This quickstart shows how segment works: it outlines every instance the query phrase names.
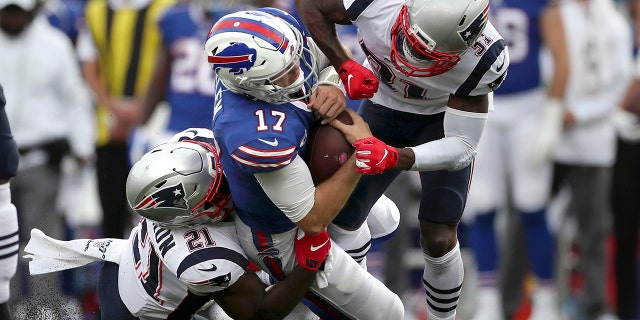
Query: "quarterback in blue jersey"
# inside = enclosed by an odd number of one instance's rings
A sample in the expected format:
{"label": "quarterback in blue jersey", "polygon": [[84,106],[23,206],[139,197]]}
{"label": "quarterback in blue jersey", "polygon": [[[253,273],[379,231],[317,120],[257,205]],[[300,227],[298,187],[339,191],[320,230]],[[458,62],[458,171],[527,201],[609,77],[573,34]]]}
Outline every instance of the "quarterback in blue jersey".
{"label": "quarterback in blue jersey", "polygon": [[508,44],[510,57],[509,76],[494,93],[494,110],[483,134],[478,149],[465,217],[470,223],[470,243],[475,253],[479,274],[478,306],[475,319],[502,319],[502,297],[498,288],[499,263],[500,257],[498,248],[505,247],[498,244],[494,222],[498,213],[511,211],[503,210],[508,198],[512,203],[517,219],[521,219],[525,233],[528,259],[538,284],[534,290],[533,315],[534,319],[554,319],[558,317],[555,301],[555,294],[553,278],[555,245],[547,223],[546,214],[551,185],[551,162],[534,163],[531,156],[535,138],[541,131],[540,115],[546,99],[546,91],[542,84],[540,58],[542,42],[540,21],[548,0],[526,1],[504,0],[492,2],[492,22]]}
{"label": "quarterback in blue jersey", "polygon": [[[472,162],[488,116],[492,91],[499,87],[509,68],[508,50],[501,36],[488,20],[490,8],[488,0],[330,0],[326,1],[296,0],[297,9],[315,41],[338,71],[350,98],[365,99],[358,110],[377,138],[355,142],[359,172],[366,174],[360,181],[353,195],[333,222],[346,230],[357,230],[365,220],[370,208],[402,170],[419,171],[422,189],[418,216],[424,262],[423,284],[426,291],[427,317],[431,319],[454,319],[463,278],[463,265],[457,238],[457,226],[464,210],[472,169]],[[367,58],[361,66],[338,45],[335,23],[357,26],[360,44]]]}
{"label": "quarterback in blue jersey", "polygon": [[[312,234],[328,229],[333,242],[338,243],[345,236],[330,223],[347,199],[361,176],[356,170],[355,156],[351,156],[330,178],[315,186],[308,168],[301,156],[306,152],[311,126],[318,114],[340,130],[350,127],[352,134],[345,136],[351,142],[371,136],[368,126],[354,111],[347,109],[354,123],[351,127],[332,119],[345,109],[345,96],[341,89],[340,79],[310,38],[306,37],[297,20],[285,12],[270,7],[255,10],[235,12],[220,19],[212,28],[205,46],[209,62],[217,74],[213,129],[221,154],[221,160],[233,196],[237,201],[237,228],[242,247],[253,262],[276,279],[284,279],[295,263],[292,244],[297,228]],[[311,309],[324,319],[403,319],[404,309],[400,298],[364,269],[338,245],[333,247],[323,269],[326,276],[312,285],[306,297]],[[364,248],[371,245],[368,227],[359,240]]]}

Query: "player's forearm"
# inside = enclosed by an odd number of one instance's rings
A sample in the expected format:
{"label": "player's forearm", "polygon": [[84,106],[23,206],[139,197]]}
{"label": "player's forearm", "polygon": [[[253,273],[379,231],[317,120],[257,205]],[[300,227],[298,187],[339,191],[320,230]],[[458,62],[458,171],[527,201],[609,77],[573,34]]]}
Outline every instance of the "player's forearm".
{"label": "player's forearm", "polygon": [[335,218],[345,204],[348,199],[355,188],[361,176],[356,170],[355,155],[352,155],[331,177],[317,186],[315,196],[315,204],[305,219],[299,222],[299,226],[307,233],[315,234],[320,232],[325,229],[330,222]]}
{"label": "player's forearm", "polygon": [[284,280],[279,282],[268,290],[262,302],[262,307],[259,313],[261,319],[282,319],[291,312],[304,296],[315,278],[317,272],[305,269],[297,265],[287,276]]}
{"label": "player's forearm", "polygon": [[99,66],[97,61],[89,61],[83,63],[82,69],[82,73],[89,87],[93,93],[99,104],[105,107],[109,107],[111,98],[107,88],[100,79],[100,73]]}
{"label": "player's forearm", "polygon": [[305,26],[306,26],[315,42],[331,62],[332,65],[337,69],[346,61],[350,59],[348,52],[344,49],[339,40],[336,29],[335,23],[350,24],[340,0],[321,1],[313,0],[296,0],[296,6]]}
{"label": "player's forearm", "polygon": [[165,85],[167,82],[167,78],[170,71],[170,53],[168,49],[164,48],[160,52],[156,62],[156,67],[154,73],[153,79],[142,101],[141,112],[139,122],[141,124],[146,124],[155,110],[158,104],[164,100],[166,95],[166,89]]}

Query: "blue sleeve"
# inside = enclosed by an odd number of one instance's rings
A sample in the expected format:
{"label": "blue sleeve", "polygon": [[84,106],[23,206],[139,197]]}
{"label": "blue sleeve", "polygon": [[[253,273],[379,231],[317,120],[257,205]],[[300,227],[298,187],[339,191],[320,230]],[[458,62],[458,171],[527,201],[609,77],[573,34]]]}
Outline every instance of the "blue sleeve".
{"label": "blue sleeve", "polygon": [[15,176],[17,171],[19,160],[19,155],[17,146],[12,136],[7,116],[5,110],[5,106],[6,102],[3,91],[2,86],[0,86],[0,153],[3,157],[0,157],[0,178],[5,179],[10,178]]}

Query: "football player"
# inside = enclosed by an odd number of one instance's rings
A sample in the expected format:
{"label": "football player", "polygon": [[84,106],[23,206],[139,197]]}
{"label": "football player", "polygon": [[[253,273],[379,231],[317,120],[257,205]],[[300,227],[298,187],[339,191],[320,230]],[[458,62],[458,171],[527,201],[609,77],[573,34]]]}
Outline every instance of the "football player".
{"label": "football player", "polygon": [[[371,206],[402,170],[419,171],[422,184],[420,207],[418,215],[425,264],[423,282],[427,295],[427,317],[433,319],[454,319],[463,278],[463,265],[457,239],[457,225],[463,213],[472,172],[472,162],[491,107],[490,93],[500,85],[510,64],[506,43],[488,20],[489,0],[330,0],[326,1],[296,0],[297,8],[312,37],[338,71],[350,98],[364,99],[358,112],[370,126],[375,137],[355,142],[359,172],[364,174],[352,196],[333,222],[347,232],[357,230],[364,222]],[[352,60],[338,44],[334,23],[355,25],[358,29],[360,44],[367,57],[363,66]],[[337,243],[347,251],[354,247],[344,243]]]}
{"label": "football player", "polygon": [[[551,161],[534,161],[534,143],[525,143],[534,140],[541,132],[541,116],[546,108],[553,108],[559,104],[557,97],[548,96],[541,79],[540,51],[543,44],[541,18],[548,0],[526,1],[496,1],[491,14],[492,22],[508,44],[510,57],[509,76],[494,93],[494,109],[478,146],[479,152],[474,163],[474,173],[463,220],[470,225],[470,244],[474,252],[479,274],[478,303],[474,320],[489,319],[503,319],[502,299],[509,310],[509,300],[517,299],[522,289],[520,285],[515,285],[515,295],[505,291],[502,296],[498,286],[500,270],[500,252],[511,252],[498,250],[514,242],[512,232],[507,232],[507,243],[499,245],[495,221],[499,214],[510,212],[505,206],[509,198],[514,209],[513,218],[521,221],[526,239],[526,250],[518,250],[519,254],[526,254],[531,270],[537,281],[532,295],[533,301],[532,319],[558,319],[554,275],[554,261],[555,243],[546,218],[551,184]],[[555,81],[549,86],[555,90],[559,83]],[[560,72],[554,72],[558,80],[564,75]],[[512,263],[506,262],[504,267],[508,269]],[[514,311],[507,310],[507,317]]]}
{"label": "football player", "polygon": [[11,195],[9,185],[9,179],[15,176],[17,171],[19,160],[19,154],[17,146],[12,136],[7,116],[4,108],[6,102],[2,86],[0,84],[0,154],[3,154],[0,158],[0,222],[0,262],[0,319],[10,319],[9,308],[7,302],[10,296],[10,280],[15,274],[17,266],[18,252],[18,219],[15,206],[11,202]]}
{"label": "football player", "polygon": [[235,209],[210,132],[199,135],[198,141],[179,136],[173,141],[158,146],[147,153],[133,166],[127,180],[126,189],[127,198],[133,210],[142,216],[139,223],[131,232],[129,239],[81,239],[69,241],[59,241],[48,237],[38,230],[34,230],[25,251],[33,255],[34,260],[30,262],[31,274],[46,273],[77,266],[98,260],[105,260],[99,279],[99,295],[102,319],[189,319],[198,311],[214,300],[234,319],[282,319],[296,306],[314,280],[320,267],[329,253],[331,245],[327,231],[312,235],[298,233],[291,249],[295,254],[297,264],[286,277],[266,291],[266,286],[253,270],[248,269],[249,261],[240,246],[233,220],[230,216]]}
{"label": "football player", "polygon": [[[332,240],[338,243],[344,234],[330,224],[361,177],[356,171],[355,156],[350,157],[330,178],[315,186],[308,168],[301,156],[306,152],[310,128],[315,119],[314,112],[325,115],[324,120],[339,128],[346,125],[333,119],[345,108],[345,99],[338,76],[310,38],[306,37],[298,21],[285,12],[270,7],[238,12],[224,16],[211,29],[205,48],[210,63],[217,75],[213,128],[221,153],[221,161],[237,206],[237,228],[242,247],[252,261],[276,279],[282,279],[295,266],[292,245],[298,227],[311,235],[329,228]],[[364,269],[342,249],[336,246],[331,248],[330,263],[325,266],[326,279],[316,282],[310,287],[307,299],[312,310],[323,319],[403,319],[404,309],[399,297]],[[352,132],[346,139],[351,142],[372,135],[367,126],[353,110],[348,109],[353,119]],[[371,237],[366,223],[358,237],[359,251],[370,247]],[[315,96],[320,90],[334,90],[336,100],[324,99],[322,105]]]}
{"label": "football player", "polygon": [[211,25],[224,14],[232,12],[235,7],[246,6],[246,1],[195,0],[178,2],[164,11],[157,23],[162,40],[162,45],[159,51],[151,83],[142,101],[140,125],[146,125],[163,101],[167,101],[168,113],[166,122],[158,132],[152,132],[143,126],[135,129],[130,139],[129,156],[131,163],[135,163],[141,156],[155,146],[166,141],[176,133],[189,128],[207,128],[211,126],[211,118],[214,102],[214,73],[208,65],[202,46]]}

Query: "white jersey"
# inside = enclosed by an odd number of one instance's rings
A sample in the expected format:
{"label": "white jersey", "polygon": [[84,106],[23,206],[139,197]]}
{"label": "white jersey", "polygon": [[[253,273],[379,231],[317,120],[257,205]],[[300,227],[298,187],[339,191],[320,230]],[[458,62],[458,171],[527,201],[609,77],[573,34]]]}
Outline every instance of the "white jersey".
{"label": "white jersey", "polygon": [[405,0],[344,0],[344,5],[353,24],[357,26],[360,43],[367,57],[363,64],[374,72],[381,81],[378,91],[370,101],[395,110],[421,114],[433,114],[445,111],[450,94],[474,96],[490,93],[498,87],[506,74],[509,62],[508,52],[503,39],[492,25],[488,23],[483,33],[462,57],[459,63],[452,69],[440,75],[429,77],[409,77],[396,70],[391,60],[391,31]]}
{"label": "white jersey", "polygon": [[220,222],[195,226],[191,228],[163,229],[151,221],[143,218],[130,234],[129,244],[121,259],[119,270],[118,282],[121,299],[133,315],[153,319],[157,318],[166,319],[171,313],[187,310],[197,310],[212,299],[207,294],[225,289],[236,282],[244,273],[249,261],[239,244],[235,227],[233,222]]}

